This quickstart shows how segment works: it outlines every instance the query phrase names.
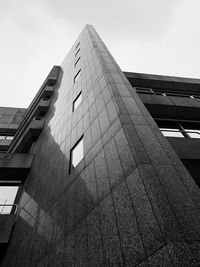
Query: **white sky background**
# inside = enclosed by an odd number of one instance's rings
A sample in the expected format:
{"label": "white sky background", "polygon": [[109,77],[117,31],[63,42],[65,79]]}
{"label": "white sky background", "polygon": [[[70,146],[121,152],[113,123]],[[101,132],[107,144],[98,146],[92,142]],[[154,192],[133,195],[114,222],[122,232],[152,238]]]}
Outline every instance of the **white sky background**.
{"label": "white sky background", "polygon": [[53,65],[60,65],[67,53],[86,24],[92,24],[102,38],[122,70],[127,71],[200,78],[200,0],[96,0],[75,1],[71,0],[0,0],[0,75],[1,79],[0,92],[0,106],[27,107],[30,103],[51,69]]}

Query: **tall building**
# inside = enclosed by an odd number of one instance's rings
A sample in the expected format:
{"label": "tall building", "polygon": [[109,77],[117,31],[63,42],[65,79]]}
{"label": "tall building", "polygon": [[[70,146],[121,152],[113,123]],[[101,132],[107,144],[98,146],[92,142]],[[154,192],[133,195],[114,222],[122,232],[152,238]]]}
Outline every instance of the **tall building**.
{"label": "tall building", "polygon": [[[12,131],[12,120],[5,116],[3,111],[0,120],[1,142],[13,137],[4,147],[0,156],[0,167],[1,189],[6,186],[10,193],[9,204],[7,196],[1,203],[0,227],[1,267],[115,266],[197,266],[200,261],[200,181],[199,177],[200,159],[200,80],[143,74],[122,72],[103,42],[92,26],[87,24],[60,67],[54,66],[27,110],[20,110],[20,117]],[[2,110],[13,111],[10,107]]]}

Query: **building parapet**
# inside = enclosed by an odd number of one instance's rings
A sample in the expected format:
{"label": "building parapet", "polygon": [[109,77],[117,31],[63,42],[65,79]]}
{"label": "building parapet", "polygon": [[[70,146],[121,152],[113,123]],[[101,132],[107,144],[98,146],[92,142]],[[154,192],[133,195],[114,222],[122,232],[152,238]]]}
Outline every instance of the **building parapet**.
{"label": "building parapet", "polygon": [[33,156],[32,154],[16,153],[11,154],[9,153],[0,153],[0,180],[14,181],[18,180],[23,181],[27,176],[31,168],[32,160],[33,160]]}
{"label": "building parapet", "polygon": [[20,137],[20,138],[16,140],[12,148],[15,152],[16,153],[24,152],[27,148],[33,141],[37,139],[42,130],[44,126],[45,120],[45,118],[41,117],[35,117],[30,123],[23,133]]}
{"label": "building parapet", "polygon": [[[39,117],[44,116],[50,104],[50,99],[46,99],[48,98],[53,94],[55,86],[55,84],[58,78],[60,71],[60,67],[58,66],[54,66],[47,77],[45,81],[38,92],[28,108],[23,120],[19,127],[17,131],[14,139],[10,146],[9,150],[7,151],[10,153],[19,152],[23,152],[22,147],[24,148],[27,144],[28,141],[30,141],[30,138],[34,137],[33,131],[32,127],[33,127],[33,120],[35,117]],[[41,131],[43,124],[41,120],[38,126],[39,127],[37,133]],[[21,140],[25,140],[26,144],[21,141]],[[34,128],[34,132],[36,132],[36,129]],[[32,126],[28,126],[32,123]]]}

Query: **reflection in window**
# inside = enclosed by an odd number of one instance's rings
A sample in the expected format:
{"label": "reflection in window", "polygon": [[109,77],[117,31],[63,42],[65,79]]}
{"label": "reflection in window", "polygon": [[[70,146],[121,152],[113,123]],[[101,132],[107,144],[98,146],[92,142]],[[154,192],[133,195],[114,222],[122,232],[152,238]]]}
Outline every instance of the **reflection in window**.
{"label": "reflection in window", "polygon": [[[9,214],[11,211],[13,207],[12,204],[14,203],[19,186],[0,186],[0,214]],[[8,205],[10,206],[7,206]]]}
{"label": "reflection in window", "polygon": [[72,147],[71,154],[71,166],[76,167],[79,162],[83,159],[83,136],[76,144],[74,147],[73,149]]}
{"label": "reflection in window", "polygon": [[73,113],[75,111],[82,101],[82,93],[81,91],[75,100],[74,99],[73,106]]}
{"label": "reflection in window", "polygon": [[81,72],[81,69],[79,69],[79,70],[75,76],[74,79],[74,83],[77,81],[80,76]]}
{"label": "reflection in window", "polygon": [[179,121],[171,120],[173,121],[168,120],[164,120],[158,119],[156,122],[164,136],[169,137],[193,138],[197,138],[200,139],[200,123],[198,122],[194,122],[183,120],[185,121]]}
{"label": "reflection in window", "polygon": [[200,138],[200,130],[196,130],[192,129],[194,130],[189,129],[185,129],[186,133],[190,136],[188,137],[195,138]]}
{"label": "reflection in window", "polygon": [[161,131],[164,136],[169,137],[178,137],[183,138],[184,136],[180,131],[179,129],[165,128],[160,128]]}
{"label": "reflection in window", "polygon": [[14,138],[14,136],[9,136],[1,135],[0,138],[0,140],[13,140]]}

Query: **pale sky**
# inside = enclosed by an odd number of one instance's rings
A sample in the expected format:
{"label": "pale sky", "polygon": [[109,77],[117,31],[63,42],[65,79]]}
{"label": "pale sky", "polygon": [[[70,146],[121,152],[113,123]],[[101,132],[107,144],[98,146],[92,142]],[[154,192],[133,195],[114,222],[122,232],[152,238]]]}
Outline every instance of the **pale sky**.
{"label": "pale sky", "polygon": [[95,28],[107,46],[113,56],[123,71],[127,71],[200,78],[200,0],[89,0],[82,1],[62,0],[0,0],[0,31],[1,35],[0,42],[0,62],[1,84],[0,90],[1,94],[0,101],[0,106],[9,106],[27,108],[51,69],[55,65],[60,65],[67,53],[86,24],[92,24]]}

